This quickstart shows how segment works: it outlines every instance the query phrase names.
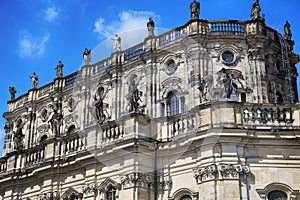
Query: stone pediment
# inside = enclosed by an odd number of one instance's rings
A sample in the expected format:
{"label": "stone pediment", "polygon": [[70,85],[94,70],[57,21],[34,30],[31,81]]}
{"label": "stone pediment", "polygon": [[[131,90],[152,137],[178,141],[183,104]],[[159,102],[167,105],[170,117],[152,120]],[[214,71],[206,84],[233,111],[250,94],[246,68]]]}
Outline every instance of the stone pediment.
{"label": "stone pediment", "polygon": [[61,197],[62,200],[65,200],[78,199],[82,198],[82,194],[78,192],[78,191],[73,188],[69,188]]}

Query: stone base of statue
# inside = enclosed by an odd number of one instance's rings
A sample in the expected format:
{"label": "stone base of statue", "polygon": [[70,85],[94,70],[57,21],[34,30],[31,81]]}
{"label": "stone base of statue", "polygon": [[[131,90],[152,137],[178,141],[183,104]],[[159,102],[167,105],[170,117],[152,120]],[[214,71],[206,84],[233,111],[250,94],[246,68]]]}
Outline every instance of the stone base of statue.
{"label": "stone base of statue", "polygon": [[135,138],[144,137],[151,137],[151,131],[150,124],[151,120],[149,116],[141,113],[137,113],[133,112],[124,116],[124,131],[125,135],[134,135]]}

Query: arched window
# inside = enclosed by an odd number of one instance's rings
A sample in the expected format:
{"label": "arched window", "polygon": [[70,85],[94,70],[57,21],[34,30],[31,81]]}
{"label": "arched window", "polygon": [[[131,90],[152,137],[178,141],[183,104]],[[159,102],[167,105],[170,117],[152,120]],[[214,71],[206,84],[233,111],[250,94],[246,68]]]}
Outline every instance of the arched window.
{"label": "arched window", "polygon": [[169,92],[167,99],[167,112],[168,116],[172,116],[175,115],[179,113],[179,100],[177,96],[172,92]]}
{"label": "arched window", "polygon": [[275,190],[268,193],[268,200],[287,200],[287,194],[283,192],[278,190]]}

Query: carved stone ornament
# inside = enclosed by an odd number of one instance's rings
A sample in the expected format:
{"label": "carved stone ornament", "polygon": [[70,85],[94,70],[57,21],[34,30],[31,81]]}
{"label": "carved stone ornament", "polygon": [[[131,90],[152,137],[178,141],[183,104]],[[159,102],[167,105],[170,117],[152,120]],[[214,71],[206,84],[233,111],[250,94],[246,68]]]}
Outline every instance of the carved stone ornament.
{"label": "carved stone ornament", "polygon": [[46,122],[49,116],[49,112],[47,108],[43,108],[40,113],[40,117],[43,122]]}
{"label": "carved stone ornament", "polygon": [[183,89],[181,87],[182,83],[181,79],[176,77],[171,77],[173,78],[168,78],[168,79],[162,82],[162,90],[163,94],[162,96],[163,98],[167,98],[168,93],[172,91],[178,91],[179,94],[182,94],[183,93]]}
{"label": "carved stone ornament", "polygon": [[77,123],[78,115],[69,115],[64,118],[64,122],[65,128],[64,126],[64,131],[68,131],[68,128],[72,126],[73,124],[77,129],[78,127]]}
{"label": "carved stone ornament", "polygon": [[151,189],[154,183],[154,178],[153,176],[142,173],[136,172],[132,172],[134,173],[131,173],[124,175],[120,177],[121,179],[121,183],[123,184],[124,188],[128,188],[136,186],[139,187],[148,188],[150,187]]}
{"label": "carved stone ornament", "polygon": [[238,165],[228,164],[221,164],[219,167],[220,174],[223,179],[235,179],[244,178],[249,172],[250,171],[249,166],[237,164]]}
{"label": "carved stone ornament", "polygon": [[199,184],[206,181],[211,181],[217,179],[244,179],[250,171],[250,170],[249,166],[245,165],[237,164],[229,164],[223,163],[219,165],[217,165],[213,164],[205,167],[201,167],[196,169],[194,169],[194,177],[195,177],[198,184]]}
{"label": "carved stone ornament", "polygon": [[94,183],[88,183],[90,184],[86,184],[82,186],[82,190],[84,194],[94,194],[97,190],[97,185]]}
{"label": "carved stone ornament", "polygon": [[40,126],[37,128],[38,135],[47,135],[49,128],[48,124],[44,124]]}
{"label": "carved stone ornament", "polygon": [[216,165],[212,164],[214,165],[211,165],[206,167],[202,167],[194,170],[194,177],[195,177],[198,184],[203,182],[205,181],[214,180],[216,177],[217,173],[217,169]]}

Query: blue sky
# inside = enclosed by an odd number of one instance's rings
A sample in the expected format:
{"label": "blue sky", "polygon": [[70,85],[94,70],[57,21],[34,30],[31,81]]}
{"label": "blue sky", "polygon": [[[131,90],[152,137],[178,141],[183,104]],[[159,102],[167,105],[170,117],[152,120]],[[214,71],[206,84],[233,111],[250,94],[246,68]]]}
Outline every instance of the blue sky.
{"label": "blue sky", "polygon": [[[39,87],[53,81],[55,74],[55,67],[60,59],[64,64],[63,73],[66,75],[78,70],[83,62],[82,55],[84,48],[93,49],[107,40],[108,50],[113,51],[112,41],[108,39],[117,33],[119,34],[136,29],[146,31],[145,27],[149,17],[153,18],[156,23],[156,27],[171,29],[185,24],[190,19],[189,5],[192,0],[187,1],[181,0],[118,0],[114,1],[92,0],[0,0],[0,19],[1,33],[0,42],[1,72],[0,97],[0,114],[6,112],[9,95],[8,86],[13,85],[17,90],[16,98],[25,93],[31,88],[31,81],[28,77],[35,71],[39,77]],[[294,52],[300,54],[300,14],[299,10],[300,0],[261,0],[260,4],[262,9],[261,13],[265,15],[267,25],[277,30],[283,30],[283,26],[286,20],[289,20],[293,34],[293,39],[296,43]],[[253,0],[202,0],[200,18],[209,20],[218,19],[232,19],[249,20]],[[2,152],[5,119],[0,118],[0,152]],[[139,37],[132,37],[130,42],[122,41],[123,49],[132,43],[142,41],[134,41]]]}

